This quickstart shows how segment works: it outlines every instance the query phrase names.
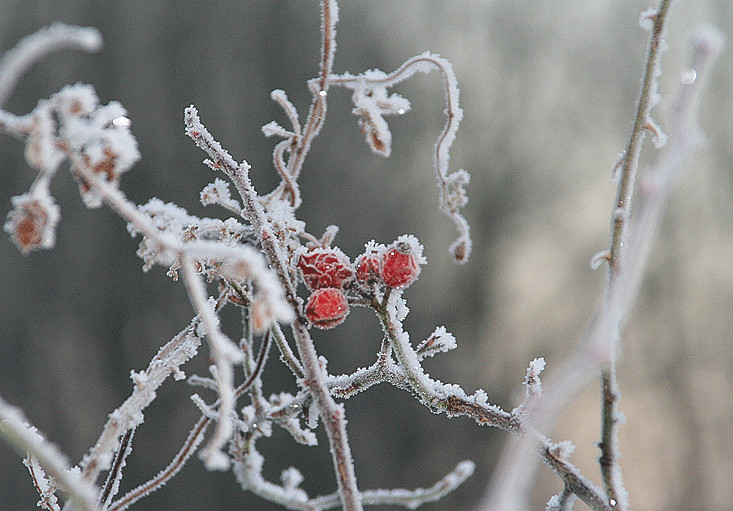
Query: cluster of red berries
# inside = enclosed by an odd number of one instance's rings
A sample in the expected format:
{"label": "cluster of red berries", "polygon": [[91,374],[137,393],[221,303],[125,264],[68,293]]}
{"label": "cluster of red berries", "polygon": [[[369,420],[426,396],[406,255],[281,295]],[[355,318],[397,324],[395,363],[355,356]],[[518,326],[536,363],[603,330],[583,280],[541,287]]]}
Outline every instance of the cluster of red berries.
{"label": "cluster of red berries", "polygon": [[358,291],[359,287],[384,286],[396,289],[404,289],[416,280],[425,261],[422,255],[422,247],[415,237],[410,235],[404,235],[388,246],[369,242],[364,253],[357,257],[353,265],[347,255],[337,248],[318,248],[300,255],[298,265],[305,285],[312,292],[307,301],[305,311],[306,315],[313,325],[321,329],[330,329],[342,323],[349,311],[349,304],[345,289],[349,288]]}

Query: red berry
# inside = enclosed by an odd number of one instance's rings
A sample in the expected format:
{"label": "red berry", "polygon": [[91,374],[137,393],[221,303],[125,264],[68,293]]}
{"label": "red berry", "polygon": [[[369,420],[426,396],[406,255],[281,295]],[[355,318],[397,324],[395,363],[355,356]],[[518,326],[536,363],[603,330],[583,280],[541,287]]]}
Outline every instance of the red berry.
{"label": "red berry", "polygon": [[384,253],[381,268],[381,272],[382,278],[386,285],[393,288],[405,288],[414,282],[417,278],[420,272],[420,263],[424,262],[422,255],[422,247],[413,236],[401,236],[398,240],[388,247]]}
{"label": "red berry", "polygon": [[367,245],[365,252],[356,258],[355,262],[356,272],[356,280],[362,283],[368,283],[378,281],[381,277],[381,273],[380,268],[384,251],[384,246],[380,245],[373,245],[373,242]]}
{"label": "red berry", "polygon": [[302,274],[306,286],[310,290],[314,290],[324,288],[343,288],[354,276],[354,269],[348,257],[339,248],[318,248],[310,252],[301,254],[298,263],[298,267]]}
{"label": "red berry", "polygon": [[343,291],[340,289],[330,287],[315,290],[309,297],[305,309],[306,315],[313,325],[321,329],[330,329],[343,322],[349,310],[347,299]]}

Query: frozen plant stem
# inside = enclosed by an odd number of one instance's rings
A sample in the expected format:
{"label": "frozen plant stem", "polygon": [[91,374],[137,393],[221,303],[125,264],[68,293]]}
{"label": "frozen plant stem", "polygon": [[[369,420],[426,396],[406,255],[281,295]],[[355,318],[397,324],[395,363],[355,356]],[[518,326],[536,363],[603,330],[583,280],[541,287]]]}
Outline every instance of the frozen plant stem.
{"label": "frozen plant stem", "polygon": [[102,47],[102,38],[100,33],[96,28],[71,26],[60,23],[53,23],[52,25],[26,37],[17,43],[14,49],[6,52],[0,61],[0,106],[2,106],[16,86],[19,78],[32,64],[50,52],[66,48],[83,50],[89,52],[99,51]]}
{"label": "frozen plant stem", "polygon": [[69,502],[73,502],[79,511],[96,511],[96,496],[98,491],[93,484],[85,480],[76,472],[72,472],[63,454],[52,444],[46,441],[28,422],[21,410],[9,404],[0,397],[0,433],[12,445],[25,455],[29,454],[38,461],[38,465],[51,477],[55,479],[59,487],[69,494]]}
{"label": "frozen plant stem", "polygon": [[622,159],[619,164],[620,173],[615,213],[614,211],[611,245],[609,255],[610,271],[610,278],[613,279],[618,269],[619,258],[626,235],[628,219],[631,208],[631,202],[641,146],[646,132],[650,127],[649,113],[653,105],[653,99],[656,94],[659,55],[664,43],[663,36],[667,15],[671,0],[662,0],[656,14],[652,16],[653,24],[641,93],[631,134]]}
{"label": "frozen plant stem", "polygon": [[[657,92],[657,77],[659,73],[659,56],[664,44],[663,35],[671,0],[662,0],[655,14],[648,14],[653,23],[641,93],[632,130],[627,147],[621,162],[617,198],[613,216],[613,225],[609,253],[608,283],[605,306],[610,309],[619,306],[612,295],[620,272],[632,271],[624,266],[624,246],[629,237],[628,221],[631,210],[631,203],[641,147],[647,129],[653,129],[654,125],[650,118],[650,110],[654,105]],[[618,444],[618,402],[619,396],[616,378],[616,346],[621,334],[621,315],[609,310],[609,316],[615,318],[606,334],[610,337],[607,341],[609,361],[602,369],[602,422],[600,448],[600,469],[610,505],[623,511],[627,509],[628,501],[618,462],[619,455]]]}
{"label": "frozen plant stem", "polygon": [[618,415],[618,385],[616,379],[615,363],[611,366],[605,367],[602,371],[602,429],[600,446],[601,454],[599,461],[600,467],[609,503],[613,508],[626,509],[626,497],[620,470],[618,466],[618,442],[617,433],[619,420]]}
{"label": "frozen plant stem", "polygon": [[303,367],[304,383],[312,394],[324,423],[331,447],[332,456],[342,502],[345,510],[354,511],[362,509],[346,432],[343,406],[335,403],[325,382],[325,375],[320,363],[311,337],[307,327],[308,323],[302,313],[300,300],[297,295],[289,274],[286,258],[261,204],[260,199],[251,183],[247,174],[249,166],[244,163],[238,166],[213,138],[200,121],[194,107],[188,107],[186,115],[187,132],[211,158],[210,166],[227,174],[235,184],[243,202],[243,216],[250,221],[259,233],[264,252],[269,264],[278,276],[285,291],[286,298],[298,316],[291,326],[300,358]]}

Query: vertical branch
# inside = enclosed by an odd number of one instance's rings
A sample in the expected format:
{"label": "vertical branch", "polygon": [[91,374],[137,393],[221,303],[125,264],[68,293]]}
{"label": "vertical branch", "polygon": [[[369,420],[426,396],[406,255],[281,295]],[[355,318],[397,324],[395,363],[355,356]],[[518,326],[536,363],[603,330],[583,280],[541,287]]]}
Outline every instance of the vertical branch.
{"label": "vertical branch", "polygon": [[134,428],[130,428],[122,437],[104,486],[100,494],[99,501],[102,509],[107,509],[111,500],[115,495],[119,489],[119,485],[122,475],[122,468],[124,467],[126,458],[132,451],[131,443],[135,430]]}
{"label": "vertical branch", "polygon": [[320,130],[325,120],[326,110],[326,98],[329,85],[329,77],[332,71],[336,47],[335,36],[335,26],[338,20],[338,7],[335,0],[321,0],[321,26],[322,36],[321,59],[319,77],[310,84],[314,97],[308,116],[303,134],[288,163],[288,172],[293,180],[297,180],[302,168],[303,163],[313,140]]}
{"label": "vertical branch", "polygon": [[640,151],[646,130],[649,126],[649,113],[653,105],[653,100],[656,94],[656,83],[657,79],[659,54],[663,44],[663,33],[671,0],[662,0],[659,8],[655,14],[650,16],[653,22],[642,89],[632,130],[623,158],[620,163],[620,172],[619,183],[613,222],[611,245],[609,255],[611,279],[618,268],[618,259],[626,233],[627,220],[630,210],[634,183]]}
{"label": "vertical branch", "polygon": [[[186,111],[187,132],[213,160],[209,164],[212,168],[223,171],[234,183],[243,203],[243,216],[252,224],[259,236],[265,256],[278,277],[290,306],[297,316],[291,325],[303,368],[304,382],[313,396],[328,435],[342,503],[346,511],[360,511],[362,507],[355,476],[345,425],[344,409],[334,401],[325,382],[325,375],[307,327],[308,321],[302,316],[301,303],[290,275],[287,259],[262,205],[259,197],[248,176],[249,165],[245,162],[238,164],[223,150],[200,121],[195,107],[188,107]],[[333,43],[325,41],[333,39],[333,29],[336,19],[335,1],[324,0],[322,4],[324,24],[324,50],[334,51]],[[333,56],[323,57],[323,66],[329,67],[321,72],[321,76],[328,76]]]}
{"label": "vertical branch", "polygon": [[616,377],[615,362],[611,365],[605,367],[602,372],[602,423],[601,440],[599,444],[601,454],[599,461],[603,481],[610,505],[619,509],[626,509],[628,504],[628,496],[624,487],[618,462],[620,455],[618,447],[618,425],[619,421],[618,412],[619,391]]}
{"label": "vertical branch", "polygon": [[180,258],[185,283],[191,303],[198,314],[207,336],[211,350],[211,355],[217,368],[217,382],[220,402],[218,410],[218,421],[216,430],[210,442],[201,454],[208,468],[227,468],[229,464],[227,456],[221,450],[233,431],[232,416],[234,409],[234,380],[233,363],[240,354],[231,341],[221,332],[215,312],[207,299],[206,289],[201,279],[196,273],[194,262],[189,256],[182,254]]}
{"label": "vertical branch", "polygon": [[620,335],[622,313],[615,311],[617,307],[625,307],[626,303],[618,303],[619,297],[612,297],[619,271],[628,271],[620,265],[626,262],[621,259],[621,252],[628,237],[628,219],[630,215],[633,190],[640,152],[646,130],[653,126],[648,114],[656,101],[657,93],[657,77],[659,73],[659,56],[663,43],[663,34],[671,0],[662,0],[655,14],[645,13],[653,22],[642,89],[631,135],[621,164],[617,197],[613,217],[611,244],[608,255],[609,261],[607,296],[606,306],[613,321],[608,323],[609,330],[605,332],[609,358],[608,363],[602,368],[602,393],[603,397],[600,467],[609,502],[613,506],[625,511],[628,505],[628,500],[618,463],[619,454],[618,445],[618,387],[616,379],[616,344]]}
{"label": "vertical branch", "polygon": [[342,504],[345,511],[359,511],[363,509],[359,492],[356,483],[356,478],[347,434],[344,407],[335,403],[326,384],[324,372],[319,362],[312,339],[305,325],[305,320],[297,319],[292,326],[298,349],[303,365],[305,381],[317,405],[328,436]]}

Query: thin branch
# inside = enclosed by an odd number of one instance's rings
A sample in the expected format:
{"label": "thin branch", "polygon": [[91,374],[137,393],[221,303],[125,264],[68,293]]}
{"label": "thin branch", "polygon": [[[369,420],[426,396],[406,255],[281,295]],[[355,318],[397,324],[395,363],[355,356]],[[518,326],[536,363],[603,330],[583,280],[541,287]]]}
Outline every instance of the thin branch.
{"label": "thin branch", "polygon": [[156,391],[169,375],[180,371],[179,367],[195,355],[202,340],[195,333],[198,320],[194,319],[191,324],[180,332],[161,348],[143,373],[137,375],[137,383],[134,387],[132,392],[125,402],[112,413],[95,445],[82,461],[82,477],[88,481],[95,481],[100,471],[109,467],[110,459],[110,454],[119,444],[118,440],[124,431],[142,422],[142,411],[155,399]]}
{"label": "thin branch", "polygon": [[[613,226],[609,254],[609,260],[607,296],[611,294],[620,269],[626,271],[627,262],[621,251],[629,237],[628,220],[631,210],[631,202],[640,152],[647,127],[654,124],[649,115],[657,96],[657,78],[659,74],[659,55],[663,46],[663,36],[671,0],[662,0],[659,7],[653,17],[654,22],[650,39],[642,90],[632,131],[621,165],[616,205],[612,217]],[[622,511],[628,510],[628,499],[618,462],[619,453],[618,446],[618,402],[619,394],[616,379],[616,343],[620,339],[621,317],[619,313],[617,323],[608,325],[612,328],[606,332],[609,357],[607,365],[602,369],[602,435],[600,445],[601,455],[599,460],[602,476],[609,502]],[[608,299],[606,306],[613,308],[612,299]]]}
{"label": "thin branch", "polygon": [[181,255],[181,267],[190,300],[199,317],[206,332],[211,354],[217,369],[217,380],[220,403],[218,410],[217,428],[207,447],[202,451],[201,456],[209,469],[224,469],[229,467],[228,457],[222,452],[224,445],[229,439],[233,431],[232,418],[235,400],[233,383],[234,377],[233,364],[242,357],[236,345],[223,334],[219,328],[218,319],[208,299],[208,295],[201,277],[197,274],[193,261],[185,255]]}
{"label": "thin branch", "polygon": [[264,335],[256,361],[255,367],[248,379],[235,390],[235,397],[239,397],[245,393],[257,379],[259,379],[263,370],[267,356],[271,343],[271,333],[269,332]]}
{"label": "thin branch", "polygon": [[301,201],[299,189],[297,182],[292,178],[284,160],[284,151],[289,148],[291,144],[291,140],[283,140],[276,145],[273,151],[273,164],[275,168],[282,177],[282,181],[290,195],[290,200],[292,208],[296,208],[300,205]]}
{"label": "thin branch", "polygon": [[657,93],[656,88],[657,76],[659,72],[659,55],[663,45],[663,33],[671,0],[662,0],[658,9],[653,16],[653,26],[647,55],[645,72],[642,85],[642,89],[632,130],[620,167],[620,176],[615,211],[613,218],[613,225],[609,258],[611,279],[615,274],[618,268],[618,261],[621,248],[627,235],[626,231],[627,219],[631,210],[631,202],[635,178],[641,147],[649,120],[649,113],[654,103],[654,97]]}
{"label": "thin branch", "polygon": [[96,511],[98,490],[94,485],[80,477],[79,473],[71,470],[65,455],[61,453],[57,447],[46,440],[29,423],[21,410],[9,404],[0,397],[0,434],[25,457],[29,454],[33,456],[46,473],[53,477],[61,489],[69,494],[70,499],[82,511]]}
{"label": "thin branch", "polygon": [[[413,490],[401,489],[386,489],[366,490],[361,493],[363,505],[375,505],[400,506],[409,509],[415,509],[427,503],[438,501],[456,489],[462,484],[473,474],[475,467],[474,463],[470,461],[461,461],[453,470],[429,488],[417,488]],[[313,509],[324,510],[338,507],[340,503],[337,494],[315,497],[309,502]]]}
{"label": "thin branch", "polygon": [[[698,124],[699,99],[705,89],[712,65],[723,46],[723,38],[716,29],[707,26],[698,30],[693,39],[694,53],[690,67],[696,70],[696,81],[683,85],[674,104],[668,143],[660,152],[649,176],[640,188],[637,205],[629,227],[628,241],[623,252],[623,268],[609,293],[604,289],[602,298],[608,302],[594,317],[577,351],[566,359],[545,382],[542,400],[531,418],[532,424],[540,431],[550,431],[569,403],[594,380],[613,352],[608,332],[621,331],[633,310],[641,281],[647,267],[650,252],[655,243],[657,229],[674,185],[701,144],[702,138]],[[521,452],[513,452],[508,448],[504,450],[492,487],[502,489],[516,497],[534,475],[537,466],[531,457],[532,449],[525,445]],[[517,477],[505,475],[513,472]]]}
{"label": "thin branch", "polygon": [[386,302],[377,312],[383,327],[389,338],[399,365],[404,372],[409,385],[423,404],[435,412],[444,412],[450,417],[462,415],[467,415],[483,425],[492,425],[508,431],[516,432],[519,426],[516,417],[496,406],[483,402],[475,396],[468,397],[458,386],[445,384],[431,379],[425,372],[421,365],[417,354],[411,345],[408,333],[403,330],[402,324],[397,318],[397,306],[402,294],[400,290],[393,290],[386,298]]}
{"label": "thin branch", "polygon": [[628,504],[628,497],[624,487],[618,462],[620,455],[618,447],[618,432],[619,416],[618,405],[619,393],[616,378],[615,364],[603,368],[602,375],[601,439],[599,446],[601,452],[599,463],[604,484],[610,505],[624,511]]}
{"label": "thin branch", "polygon": [[195,451],[203,439],[203,436],[210,422],[207,417],[202,416],[190,432],[182,447],[168,466],[152,479],[140,485],[127,493],[118,500],[112,503],[107,511],[123,511],[139,500],[160,488],[169,480],[179,472],[185,463]]}
{"label": "thin branch", "polygon": [[29,471],[33,485],[41,498],[37,505],[49,511],[61,511],[57,498],[55,494],[56,489],[47,477],[43,470],[38,464],[37,460],[30,454],[22,461]]}
{"label": "thin branch", "polygon": [[325,382],[324,372],[321,366],[313,342],[303,320],[296,320],[292,325],[293,332],[304,369],[304,381],[311,393],[317,406],[328,436],[342,504],[346,511],[358,511],[363,509],[356,483],[353,463],[345,425],[346,424],[344,406],[335,403]]}
{"label": "thin branch", "polygon": [[20,40],[13,49],[6,52],[0,60],[0,106],[4,104],[16,86],[18,81],[24,72],[37,61],[53,51],[64,49],[76,49],[88,52],[95,52],[100,50],[102,46],[102,39],[101,34],[96,28],[72,26],[56,22]]}
{"label": "thin branch", "polygon": [[280,358],[290,369],[296,377],[299,380],[303,378],[303,369],[300,363],[295,356],[278,323],[272,325],[270,332],[281,354]]}
{"label": "thin branch", "polygon": [[440,190],[439,201],[440,209],[452,219],[460,235],[450,248],[456,262],[464,263],[468,260],[471,249],[470,229],[468,223],[459,210],[467,203],[464,189],[470,178],[467,172],[460,170],[449,174],[449,153],[464,113],[459,105],[459,91],[456,77],[450,62],[438,55],[427,52],[409,59],[393,72],[388,74],[376,71],[370,71],[356,76],[349,74],[331,76],[330,84],[356,89],[365,85],[385,88],[393,86],[409,78],[417,72],[429,72],[436,68],[443,76],[446,108],[446,122],[435,143],[433,163]]}
{"label": "thin branch", "polygon": [[122,468],[124,467],[126,458],[131,452],[131,441],[135,430],[131,427],[122,437],[104,486],[101,491],[99,501],[103,510],[107,508],[111,500],[115,495],[119,489],[119,485],[122,475]]}
{"label": "thin branch", "polygon": [[299,177],[305,157],[309,151],[312,141],[316,137],[325,121],[327,103],[326,99],[329,88],[336,48],[335,33],[335,27],[338,20],[338,6],[335,0],[321,0],[321,30],[322,34],[321,61],[318,78],[312,82],[311,90],[313,94],[313,101],[305,124],[305,128],[299,143],[288,162],[289,175],[295,180]]}

